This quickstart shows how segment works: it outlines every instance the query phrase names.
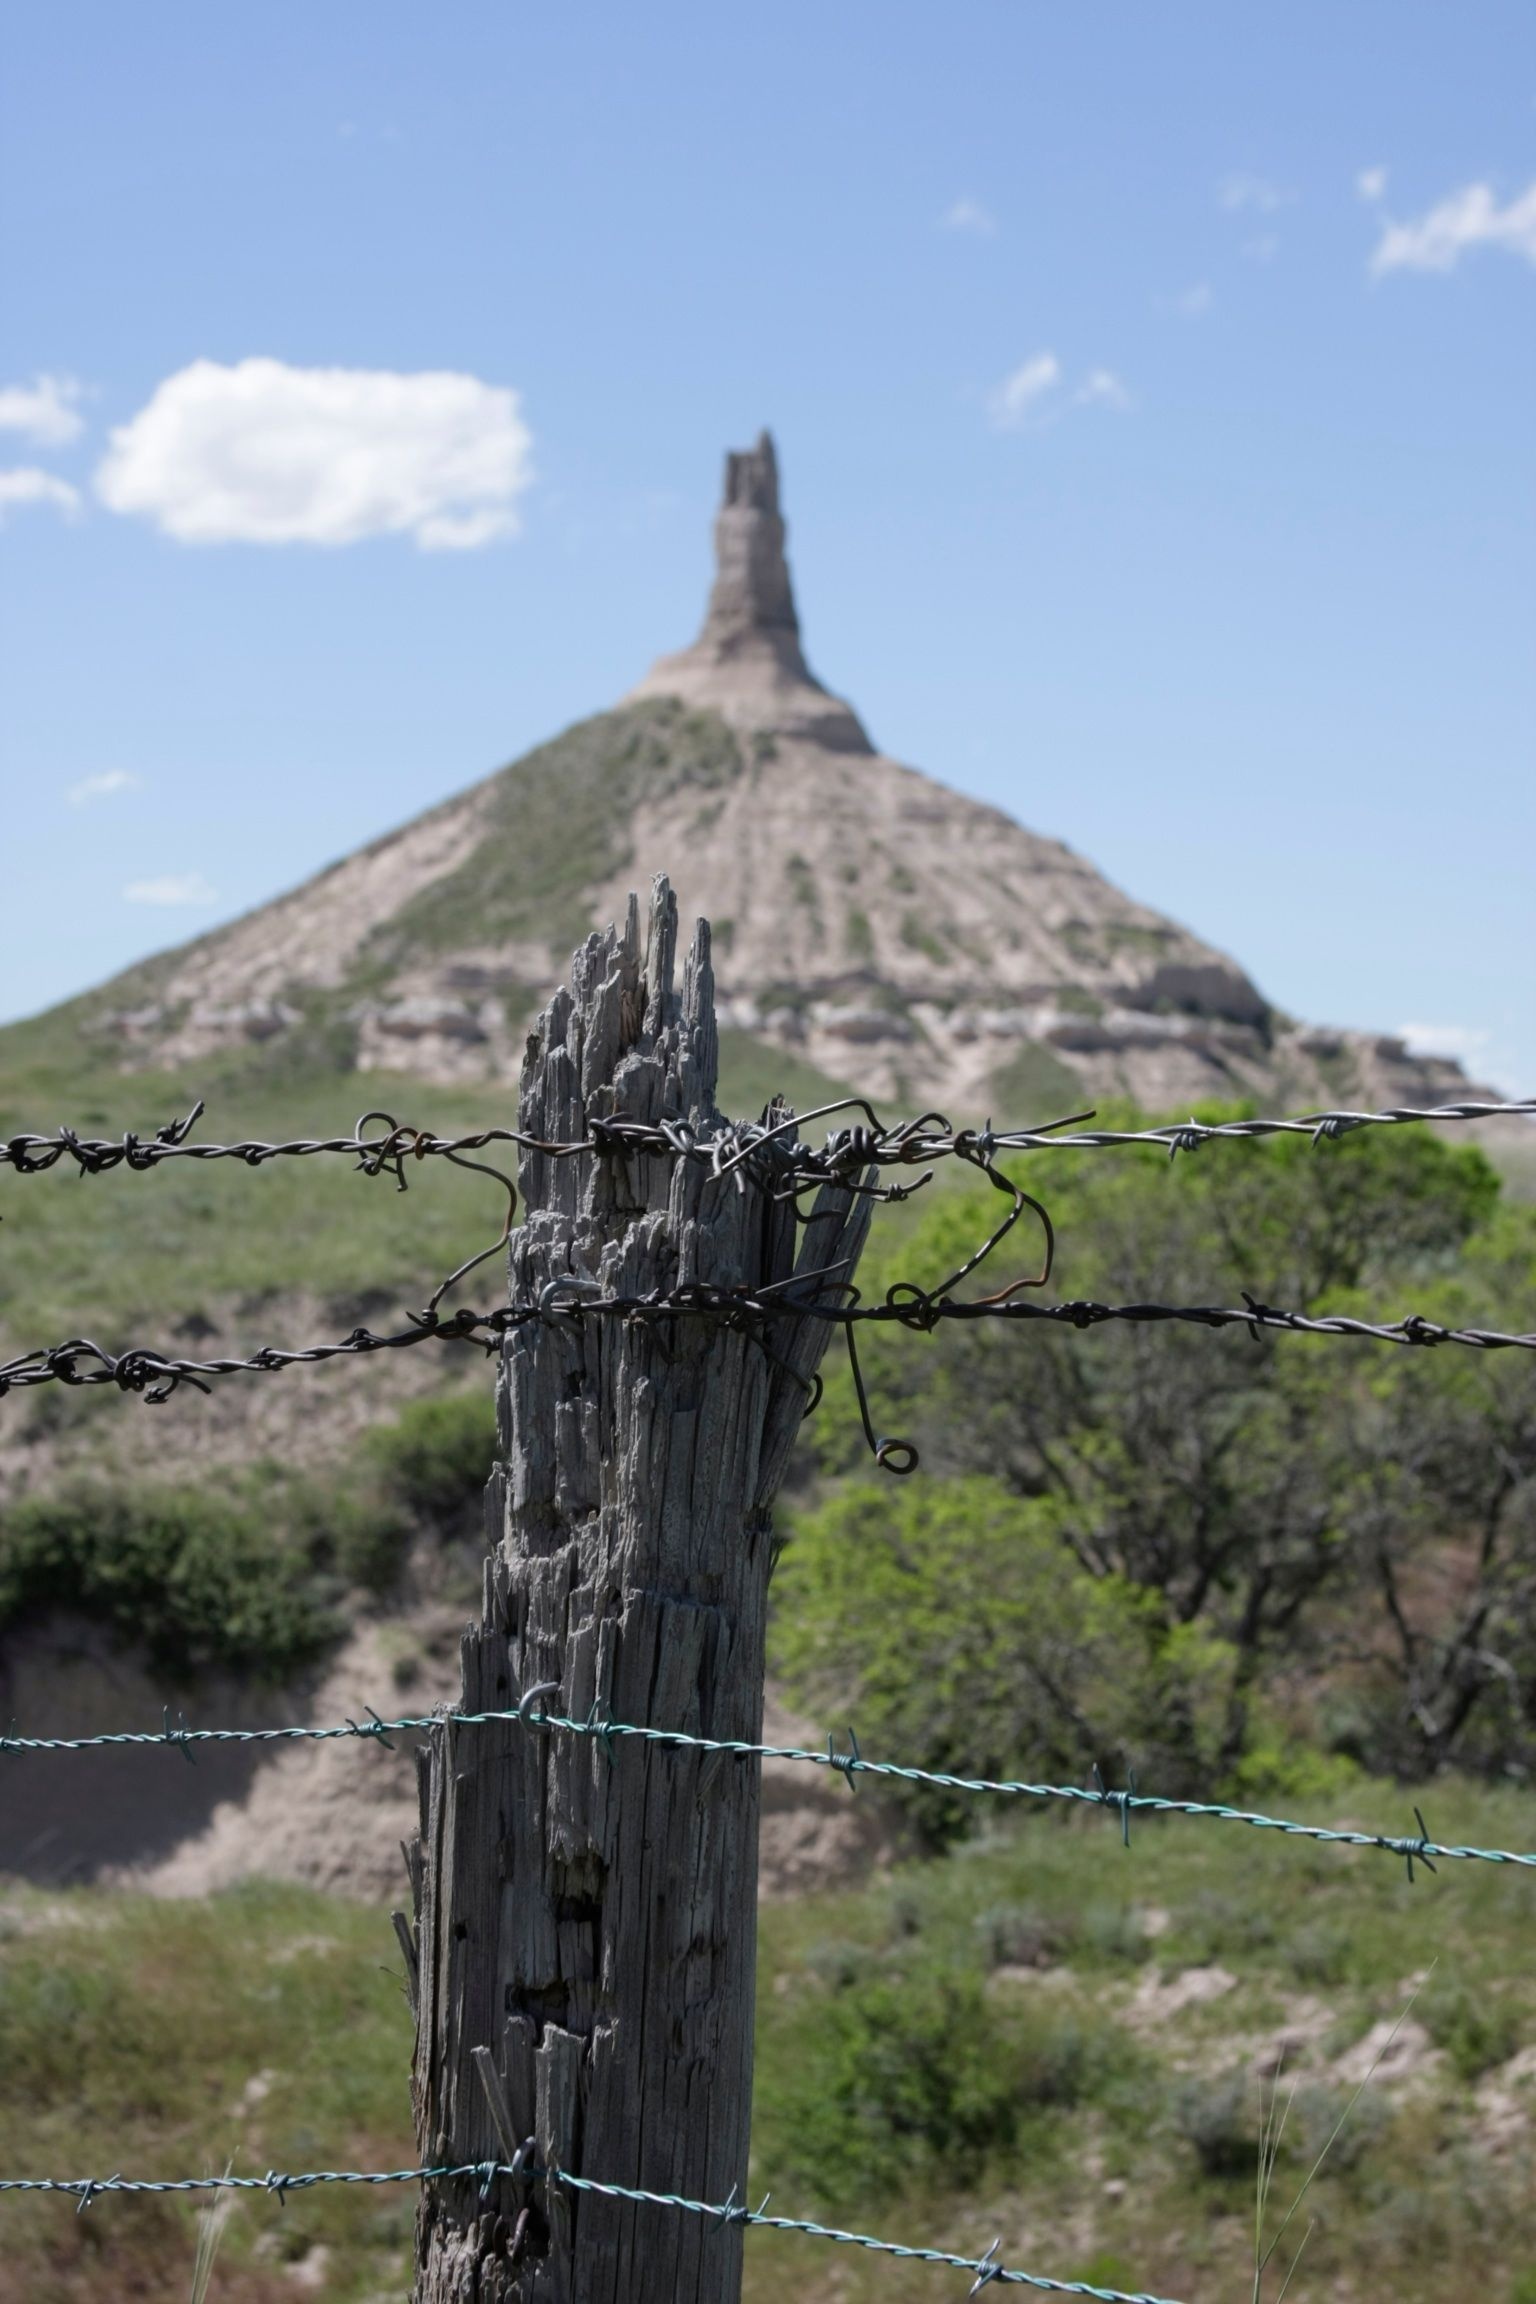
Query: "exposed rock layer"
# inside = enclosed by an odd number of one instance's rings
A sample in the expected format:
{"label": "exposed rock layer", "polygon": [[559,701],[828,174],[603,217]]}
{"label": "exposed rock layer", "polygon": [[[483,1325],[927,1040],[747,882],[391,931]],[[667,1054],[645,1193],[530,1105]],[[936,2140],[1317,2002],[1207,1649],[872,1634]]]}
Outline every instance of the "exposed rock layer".
{"label": "exposed rock layer", "polygon": [[632,694],[635,699],[669,695],[718,712],[732,725],[749,732],[771,730],[837,753],[868,754],[873,749],[852,708],[830,695],[810,671],[804,657],[785,548],[785,526],[780,510],[776,452],[766,431],[751,450],[728,453],[722,504],[715,525],[716,573],[702,632],[690,649],[660,659]]}
{"label": "exposed rock layer", "polygon": [[715,533],[717,570],[701,634],[690,648],[660,660],[628,699],[242,920],[122,978],[88,1005],[95,1030],[130,1063],[195,1063],[220,1050],[324,1036],[325,1059],[439,1079],[514,1078],[526,1024],[557,979],[572,940],[614,915],[629,887],[670,872],[687,918],[707,910],[715,921],[721,1024],[874,1094],[1028,1119],[1110,1093],[1162,1110],[1213,1097],[1430,1100],[1467,1091],[1459,1066],[1414,1058],[1389,1036],[1303,1029],[1275,1012],[1235,961],[1116,888],[1074,851],[874,751],[858,719],[807,668],[788,568],[775,453],[769,437],[729,459]]}

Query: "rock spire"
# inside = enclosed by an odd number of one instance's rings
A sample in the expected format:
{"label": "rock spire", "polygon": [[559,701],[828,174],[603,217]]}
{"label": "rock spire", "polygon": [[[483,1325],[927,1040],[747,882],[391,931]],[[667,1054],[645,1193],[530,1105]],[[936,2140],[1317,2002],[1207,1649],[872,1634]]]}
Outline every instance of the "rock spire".
{"label": "rock spire", "polygon": [[752,448],[727,453],[722,498],[715,524],[715,575],[702,630],[690,649],[659,659],[633,693],[637,697],[672,695],[715,710],[739,728],[803,738],[842,752],[870,753],[873,747],[852,709],[827,691],[811,672],[804,657],[785,547],[785,524],[780,510],[777,456],[771,435],[764,430]]}
{"label": "rock spire", "polygon": [[797,678],[811,680],[800,646],[798,621],[785,553],[785,528],[780,510],[777,457],[770,433],[763,431],[753,449],[727,452],[723,498],[714,526],[716,572],[699,646],[710,646],[723,655],[765,642]]}

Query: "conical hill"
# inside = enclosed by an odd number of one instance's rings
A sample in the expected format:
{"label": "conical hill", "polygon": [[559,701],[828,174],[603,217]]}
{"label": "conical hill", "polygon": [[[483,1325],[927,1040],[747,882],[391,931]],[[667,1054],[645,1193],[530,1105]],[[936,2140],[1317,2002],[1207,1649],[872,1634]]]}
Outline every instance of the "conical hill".
{"label": "conical hill", "polygon": [[893,1100],[1025,1118],[1112,1093],[1159,1112],[1214,1098],[1428,1098],[1466,1091],[1457,1066],[1413,1059],[1394,1038],[1305,1028],[1278,1014],[1235,961],[1113,885],[1079,854],[875,750],[853,709],[821,685],[804,658],[787,558],[775,451],[768,435],[729,459],[716,531],[717,571],[702,632],[690,648],[660,660],[632,695],[244,918],[134,969],[72,1007],[72,1019],[97,1054],[132,1069],[224,1067],[231,1057],[457,1081],[515,1078],[526,1023],[565,969],[571,946],[662,868],[673,877],[684,913],[710,915],[727,1045],[761,1057],[751,1076],[819,1077]]}

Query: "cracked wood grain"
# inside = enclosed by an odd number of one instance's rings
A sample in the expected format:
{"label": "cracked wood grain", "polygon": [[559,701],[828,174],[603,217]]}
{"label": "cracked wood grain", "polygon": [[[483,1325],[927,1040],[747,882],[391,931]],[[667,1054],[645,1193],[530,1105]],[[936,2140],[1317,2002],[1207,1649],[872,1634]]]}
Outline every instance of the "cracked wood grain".
{"label": "cracked wood grain", "polygon": [[[410,1860],[416,1921],[418,2028],[412,2086],[423,2158],[505,2161],[504,2124],[535,2138],[537,2163],[617,2183],[722,2202],[747,2186],[760,1780],[755,1758],[714,1765],[704,1753],[506,1726],[461,1731],[445,1722],[421,1760],[421,1839]],[[501,1458],[490,1486],[482,1616],[462,1639],[463,1708],[500,1709],[538,1682],[559,1683],[558,1709],[752,1742],[761,1736],[771,1509],[829,1330],[793,1321],[767,1343],[704,1320],[630,1324],[557,1315],[506,1338],[498,1389]],[[806,1226],[754,1183],[645,1153],[555,1161],[533,1151],[522,1159],[523,1222],[510,1244],[512,1294],[524,1302],[557,1278],[585,1278],[628,1293],[698,1281],[758,1287],[860,1252],[872,1203],[839,1190],[824,1191]],[[742,2229],[520,2179],[428,2184],[419,2214],[415,2304],[737,2304]],[[643,951],[635,898],[623,926],[589,938],[530,1038],[521,1081],[520,1125],[531,1134],[570,1142],[596,1117],[687,1118],[704,1137],[722,1124],[713,1104],[718,1056],[707,923],[699,923],[676,986],[677,912],[670,886],[656,881]]]}

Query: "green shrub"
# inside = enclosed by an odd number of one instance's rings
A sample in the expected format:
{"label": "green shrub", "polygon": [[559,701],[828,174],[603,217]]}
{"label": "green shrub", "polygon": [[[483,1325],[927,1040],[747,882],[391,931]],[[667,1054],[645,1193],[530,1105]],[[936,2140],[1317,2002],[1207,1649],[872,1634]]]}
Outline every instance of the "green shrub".
{"label": "green shrub", "polygon": [[481,1503],[496,1447],[495,1405],[487,1392],[432,1397],[410,1404],[391,1422],[366,1432],[351,1457],[329,1476],[292,1476],[268,1466],[269,1508],[317,1563],[349,1585],[383,1598],[400,1586],[418,1531],[444,1542],[479,1538]]}
{"label": "green shrub", "polygon": [[[1117,1782],[1134,1763],[1163,1790],[1204,1781],[1225,1712],[1227,1654],[1197,1626],[1167,1626],[1158,1598],[1115,1575],[1094,1576],[1081,1566],[1061,1535],[1059,1510],[1052,1500],[1011,1495],[993,1479],[973,1477],[903,1487],[852,1486],[798,1522],[776,1588],[773,1658],[795,1695],[812,1706],[832,1698],[850,1709],[868,1751],[943,1772],[979,1776],[1057,1774],[1080,1782],[1095,1761]],[[928,1787],[895,1787],[922,1835],[936,1845],[975,1823],[975,1802]]]}
{"label": "green shrub", "polygon": [[1355,1947],[1355,1938],[1347,1923],[1340,1919],[1305,1921],[1290,1932],[1281,1949],[1283,1958],[1298,1981],[1310,1985],[1335,1986],[1347,1980]]}
{"label": "green shrub", "polygon": [[1237,1763],[1228,1789],[1230,1798],[1240,1806],[1339,1806],[1359,1794],[1364,1773],[1358,1764],[1340,1752],[1322,1751],[1260,1721],[1256,1723],[1250,1747]]}
{"label": "green shrub", "polygon": [[333,1479],[302,1478],[286,1485],[274,1505],[295,1540],[318,1566],[331,1571],[345,1584],[381,1596],[395,1590],[401,1579],[409,1553],[413,1519],[366,1464],[360,1478],[347,1466]]}
{"label": "green shrub", "polygon": [[1255,2089],[1246,2072],[1240,2068],[1212,2078],[1189,2081],[1180,2091],[1174,2106],[1174,2126],[1179,2135],[1193,2148],[1202,2173],[1211,2179],[1251,2178],[1257,2170],[1260,2144],[1261,2109]]}
{"label": "green shrub", "polygon": [[1177,1934],[1180,1959],[1194,1966],[1231,1959],[1235,1953],[1266,1951],[1274,1943],[1277,1932],[1276,1917],[1265,1901],[1245,1892],[1230,1894],[1220,1890],[1202,1889],[1179,1916]]}
{"label": "green shrub", "polygon": [[1520,2047],[1520,2028],[1516,2010],[1501,1996],[1454,1983],[1441,1988],[1431,1987],[1421,2002],[1421,2017],[1434,2043],[1447,2054],[1460,2080],[1470,2084],[1492,2068],[1510,2059]]}
{"label": "green shrub", "polygon": [[794,2053],[759,2088],[757,2113],[768,2161],[828,2202],[877,2195],[916,2180],[968,2186],[981,2179],[989,2160],[1015,2143],[1032,2114],[1076,2103],[1089,2087],[1101,2058],[1099,2038],[1077,2014],[1057,2008],[1015,2007],[986,1991],[976,1972],[924,1963],[872,1964],[870,1954],[841,1946],[820,1968],[827,1981],[809,1989],[795,2025]]}
{"label": "green shrub", "polygon": [[267,1516],[202,1490],[174,1487],[128,1489],[82,1484],[51,1496],[23,1499],[0,1521],[0,1632],[59,1609],[102,1623],[124,1642],[141,1646],[154,1670],[182,1682],[209,1668],[237,1670],[280,1681],[314,1660],[341,1630],[306,1556],[276,1530]]}
{"label": "green shrub", "polygon": [[1362,2093],[1351,2087],[1315,2081],[1298,2088],[1292,2102],[1286,2142],[1294,2162],[1303,2169],[1311,2166],[1326,2150],[1326,2170],[1333,2179],[1353,2173],[1381,2139],[1393,2116],[1381,2094],[1369,2086]]}
{"label": "green shrub", "polygon": [[1148,1956],[1148,1939],[1140,1914],[1123,1903],[1097,1899],[1087,1904],[1081,1915],[1080,1953],[1085,1964],[1109,1966],[1142,1964]]}
{"label": "green shrub", "polygon": [[415,1531],[424,1526],[441,1540],[478,1534],[479,1505],[495,1450],[495,1403],[481,1393],[427,1399],[409,1406],[394,1422],[367,1434],[351,1457],[328,1475],[295,1475],[272,1463],[249,1467],[233,1494],[178,1486],[78,1483],[20,1501],[0,1521],[0,1631],[59,1608],[103,1624],[121,1644],[142,1647],[155,1670],[178,1682],[209,1669],[228,1669],[279,1682],[310,1662],[340,1634],[332,1603],[337,1584],[384,1596],[400,1584]]}
{"label": "green shrub", "polygon": [[973,1925],[980,1950],[990,1966],[1043,1968],[1055,1965],[1069,1955],[1077,1939],[1076,1916],[1051,1913],[1031,1904],[1013,1904],[990,1907],[978,1914]]}
{"label": "green shrub", "polygon": [[458,1532],[474,1520],[496,1455],[496,1406],[486,1390],[425,1399],[408,1406],[392,1424],[370,1434],[364,1444],[365,1457],[387,1496],[417,1518],[447,1533]]}
{"label": "green shrub", "polygon": [[[1052,1634],[1073,1614],[1084,1574],[1104,1595],[1146,1595],[1154,1610],[1128,1648],[1130,1674],[1155,1698],[1128,1749],[1143,1783],[1262,1804],[1353,1799],[1345,1751],[1372,1770],[1421,1778],[1452,1761],[1496,1771],[1536,1762],[1536,1639],[1522,1581],[1536,1450],[1525,1372],[1470,1354],[1353,1355],[1263,1333],[1249,1340],[1160,1324],[1079,1335],[980,1321],[945,1323],[921,1343],[897,1321],[862,1333],[859,1357],[877,1426],[918,1446],[928,1480],[981,1475],[1027,1508],[1020,1534],[1056,1535],[1064,1596],[1046,1595]],[[1500,1210],[1498,1176],[1474,1148],[1366,1132],[1325,1147],[1289,1138],[1170,1161],[1132,1151],[1101,1161],[1041,1150],[1009,1168],[1052,1214],[1057,1244],[1052,1293],[1086,1301],[1235,1304],[1242,1292],[1305,1311],[1366,1312],[1402,1302],[1436,1320],[1525,1330],[1536,1315],[1536,1219],[1528,1208]],[[896,1283],[945,1290],[997,1221],[996,1192],[953,1179],[879,1228],[858,1276],[870,1302]],[[863,1446],[850,1373],[833,1365],[811,1442],[825,1475],[857,1472]],[[1115,1739],[1095,1657],[1077,1647],[1058,1712],[1060,1750],[1078,1705],[1078,1745]],[[1032,1216],[954,1293],[975,1297],[1028,1271],[1042,1243]],[[1448,1545],[1478,1578],[1432,1634],[1418,1598],[1403,1616],[1385,1594],[1437,1590]],[[1383,1627],[1366,1674],[1335,1668],[1362,1620]],[[949,1548],[991,1597],[986,1545]],[[1420,1688],[1423,1640],[1444,1636],[1429,1697]],[[1336,1757],[1309,1761],[1295,1747],[1322,1724]],[[1224,1654],[1228,1687],[1214,1738],[1211,1669]],[[1181,1718],[1191,1674],[1202,1690]],[[1347,1690],[1349,1717],[1328,1720]]]}

